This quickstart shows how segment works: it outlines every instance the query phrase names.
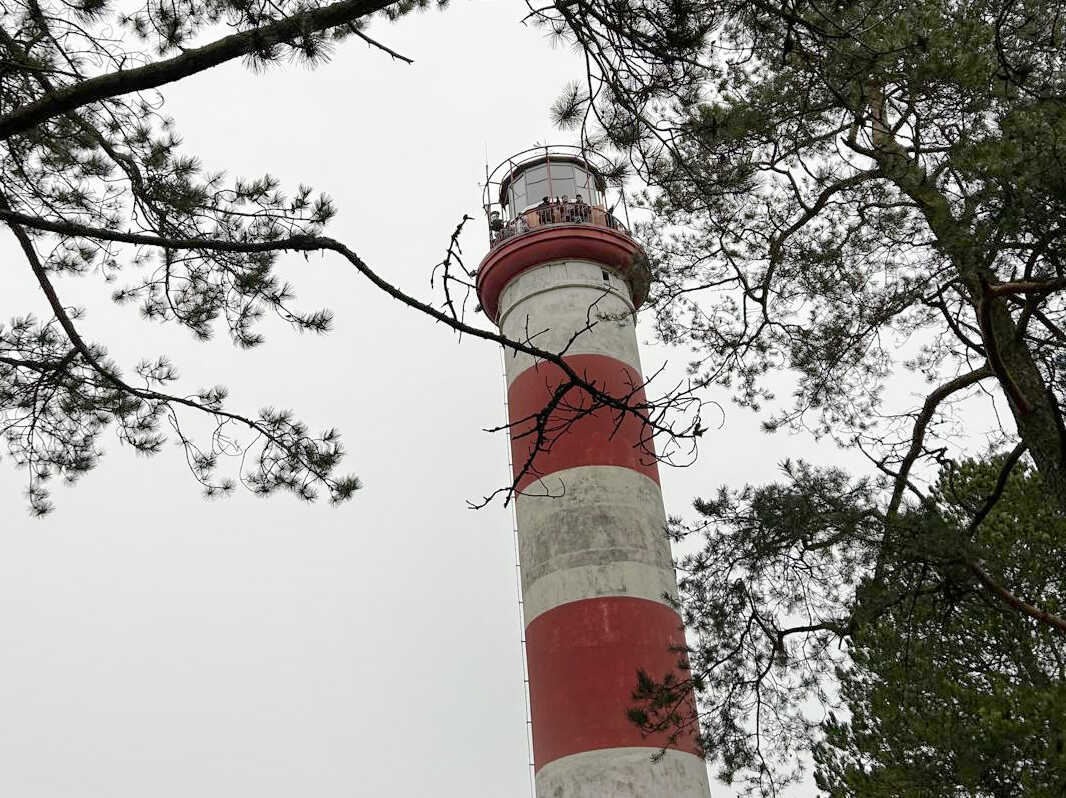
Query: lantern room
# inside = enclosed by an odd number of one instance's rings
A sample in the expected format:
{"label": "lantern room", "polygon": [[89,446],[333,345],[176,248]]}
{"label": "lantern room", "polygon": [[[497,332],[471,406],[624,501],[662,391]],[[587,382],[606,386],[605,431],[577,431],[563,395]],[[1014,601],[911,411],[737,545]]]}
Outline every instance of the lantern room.
{"label": "lantern room", "polygon": [[588,150],[573,146],[551,145],[532,148],[512,156],[487,175],[484,197],[484,206],[490,233],[490,243],[493,247],[513,237],[550,225],[584,224],[613,229],[628,235],[627,227],[614,214],[620,204],[625,215],[624,194],[610,186],[604,176],[611,171],[611,164],[606,158]]}

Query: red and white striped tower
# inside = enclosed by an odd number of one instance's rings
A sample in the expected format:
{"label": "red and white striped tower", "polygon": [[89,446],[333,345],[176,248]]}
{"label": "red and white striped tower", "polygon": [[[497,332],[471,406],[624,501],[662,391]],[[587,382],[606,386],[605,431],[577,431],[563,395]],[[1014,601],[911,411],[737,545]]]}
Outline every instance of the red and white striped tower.
{"label": "red and white striped tower", "polygon": [[[516,503],[537,797],[542,798],[707,798],[709,791],[706,769],[693,737],[674,743],[658,763],[651,760],[667,738],[644,737],[626,715],[639,668],[658,678],[677,669],[678,655],[669,649],[684,642],[679,616],[662,598],[677,593],[657,468],[653,455],[641,443],[641,420],[629,415],[618,427],[615,413],[602,409],[580,417],[533,458],[533,468],[521,478]],[[574,148],[543,147],[515,156],[489,177],[487,205],[493,247],[480,265],[476,283],[482,307],[505,335],[553,352],[565,351],[565,360],[576,372],[618,397],[643,383],[635,329],[635,311],[645,297],[650,276],[640,247],[606,209],[605,185],[592,157]],[[535,438],[521,421],[543,409],[563,377],[559,367],[509,352],[505,361],[515,476],[528,460]],[[549,421],[549,430],[574,419],[575,390]],[[592,328],[570,340],[592,320]]]}

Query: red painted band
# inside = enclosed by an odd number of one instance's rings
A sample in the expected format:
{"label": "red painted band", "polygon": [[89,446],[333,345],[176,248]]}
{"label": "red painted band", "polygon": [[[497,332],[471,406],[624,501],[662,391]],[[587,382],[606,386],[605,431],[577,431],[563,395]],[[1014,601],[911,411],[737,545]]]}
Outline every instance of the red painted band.
{"label": "red painted band", "polygon": [[[686,735],[670,746],[665,732],[645,737],[625,713],[636,704],[632,697],[640,668],[657,680],[672,672],[684,679],[688,674],[679,670],[679,653],[670,649],[684,644],[680,618],[673,609],[654,601],[628,597],[602,597],[563,604],[538,616],[527,627],[526,638],[535,766],[537,770],[559,758],[585,751],[624,747],[672,748],[698,754],[700,750],[694,736]],[[681,711],[693,709],[691,703]]]}
{"label": "red painted band", "polygon": [[476,282],[479,300],[489,318],[496,322],[498,315],[500,294],[508,283],[524,271],[552,261],[570,259],[589,260],[612,267],[619,271],[630,285],[634,307],[639,307],[647,297],[650,273],[640,246],[626,235],[611,229],[579,224],[573,224],[534,230],[509,240],[489,253],[480,265]]}
{"label": "red painted band", "polygon": [[[658,471],[652,441],[640,442],[650,434],[637,415],[601,405],[592,410],[593,401],[588,393],[578,388],[571,388],[548,416],[541,428],[544,435],[537,436],[537,415],[546,409],[557,388],[569,380],[556,364],[542,363],[527,369],[514,379],[508,390],[513,468],[517,478],[537,448],[531,467],[527,469],[516,486],[520,491],[542,476],[573,467],[593,465],[627,467],[644,474],[659,483]],[[641,376],[621,360],[599,354],[566,355],[565,362],[583,379],[612,396],[625,399],[630,406],[646,403]]]}

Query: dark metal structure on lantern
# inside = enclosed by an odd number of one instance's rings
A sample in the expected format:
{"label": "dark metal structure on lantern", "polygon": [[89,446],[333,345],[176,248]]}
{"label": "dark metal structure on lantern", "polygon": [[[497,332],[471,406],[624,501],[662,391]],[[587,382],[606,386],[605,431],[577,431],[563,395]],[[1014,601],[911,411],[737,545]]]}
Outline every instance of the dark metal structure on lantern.
{"label": "dark metal structure on lantern", "polygon": [[[639,418],[602,408],[580,413],[578,396],[552,410],[545,428],[565,431],[540,448],[530,425],[566,377],[557,366],[507,351],[506,370],[513,464],[519,492],[516,509],[537,797],[546,798],[706,798],[709,792],[706,770],[694,737],[644,736],[626,717],[638,668],[660,677],[679,668],[676,648],[684,643],[679,615],[663,597],[677,593],[657,466]],[[487,177],[485,203],[491,247],[478,269],[477,289],[482,308],[508,338],[524,340],[533,332],[536,347],[563,354],[569,367],[608,393],[642,402],[642,376],[635,330],[635,312],[647,295],[650,276],[643,251],[608,205],[607,160],[579,148],[550,146],[531,149],[510,158]],[[653,763],[653,756],[665,746],[665,756]]]}

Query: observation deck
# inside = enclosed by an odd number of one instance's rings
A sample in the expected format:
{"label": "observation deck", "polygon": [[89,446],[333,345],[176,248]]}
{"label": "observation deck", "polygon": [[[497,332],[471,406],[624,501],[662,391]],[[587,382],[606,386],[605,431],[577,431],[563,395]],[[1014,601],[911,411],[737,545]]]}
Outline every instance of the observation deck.
{"label": "observation deck", "polygon": [[500,294],[508,282],[524,271],[549,262],[571,259],[590,260],[616,271],[628,284],[635,308],[646,299],[651,276],[642,247],[632,238],[628,226],[614,214],[620,204],[627,216],[622,189],[611,187],[604,176],[614,170],[607,158],[577,147],[555,145],[532,148],[512,156],[487,175],[483,204],[489,232],[489,250],[478,270],[477,287],[482,306],[491,320],[496,320]]}

